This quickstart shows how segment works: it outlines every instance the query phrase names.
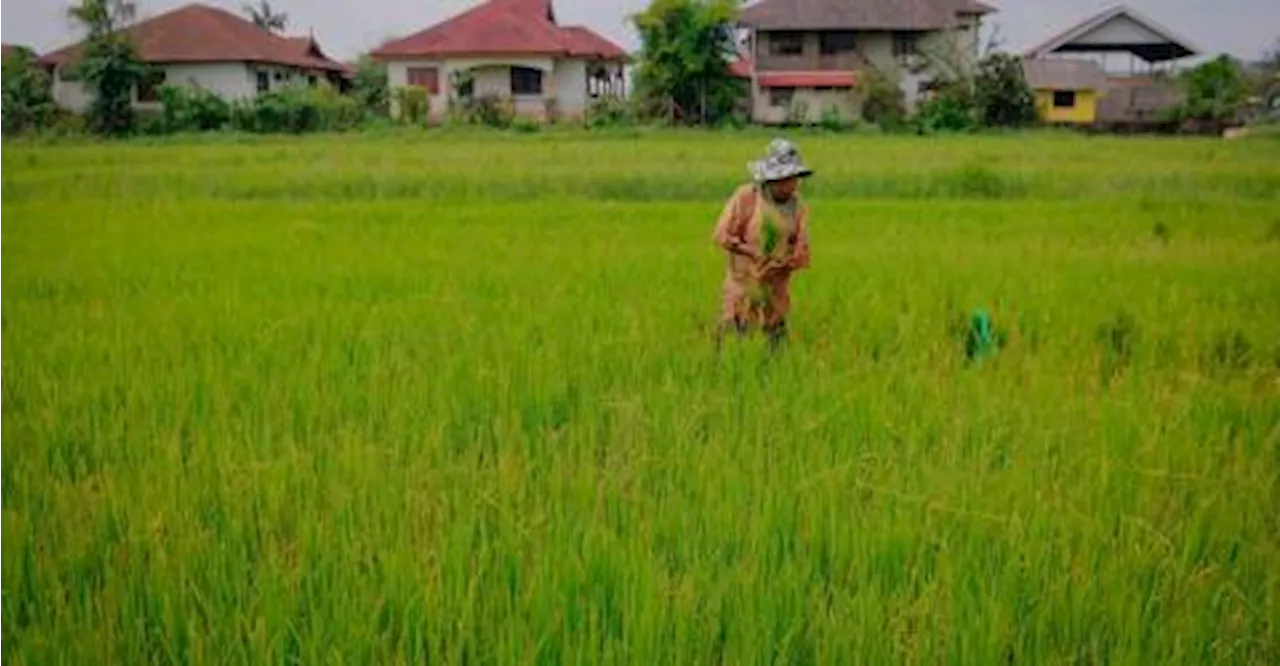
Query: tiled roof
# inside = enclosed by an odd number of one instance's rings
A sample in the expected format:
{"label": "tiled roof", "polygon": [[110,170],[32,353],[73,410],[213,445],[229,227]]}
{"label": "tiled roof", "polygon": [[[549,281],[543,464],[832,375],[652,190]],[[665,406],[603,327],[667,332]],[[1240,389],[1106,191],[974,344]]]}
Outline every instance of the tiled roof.
{"label": "tiled roof", "polygon": [[759,28],[779,30],[788,29],[808,30],[837,29],[930,30],[943,28],[955,24],[959,15],[965,13],[987,14],[996,11],[990,5],[974,0],[762,0],[742,10],[741,19],[744,24]]}
{"label": "tiled roof", "polygon": [[[258,27],[252,22],[221,9],[198,4],[191,4],[140,22],[127,29],[142,61],[151,63],[206,62],[251,62],[335,71],[340,71],[341,65],[322,55],[317,56],[310,52],[310,45],[300,45],[299,38],[288,39]],[[77,61],[84,43],[77,43],[47,54],[40,59],[43,64],[62,65]],[[313,45],[312,39],[300,38]]]}
{"label": "tiled roof", "polygon": [[625,59],[626,51],[585,27],[562,27],[556,24],[553,9],[549,0],[489,0],[447,20],[404,38],[384,44],[373,52],[374,57],[385,59],[400,57],[431,57],[465,55],[513,55],[591,56],[609,59]]}

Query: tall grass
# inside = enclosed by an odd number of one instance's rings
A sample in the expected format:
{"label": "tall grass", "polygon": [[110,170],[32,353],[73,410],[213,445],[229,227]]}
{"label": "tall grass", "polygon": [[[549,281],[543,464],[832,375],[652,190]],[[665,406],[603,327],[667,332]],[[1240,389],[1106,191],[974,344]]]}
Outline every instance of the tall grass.
{"label": "tall grass", "polygon": [[[796,278],[792,345],[776,359],[754,338],[714,356],[710,339],[724,260],[707,244],[716,213],[764,142],[758,136],[669,133],[632,140],[478,134],[9,148],[2,156],[9,245],[3,270],[3,646],[9,663],[708,663],[1276,663],[1280,652],[1280,243],[1274,239],[1280,160],[1269,146],[1248,142],[997,137],[948,140],[817,136],[800,144],[819,176],[807,186],[814,212],[814,268]],[[982,306],[1008,340],[996,356],[970,366],[951,323]]]}

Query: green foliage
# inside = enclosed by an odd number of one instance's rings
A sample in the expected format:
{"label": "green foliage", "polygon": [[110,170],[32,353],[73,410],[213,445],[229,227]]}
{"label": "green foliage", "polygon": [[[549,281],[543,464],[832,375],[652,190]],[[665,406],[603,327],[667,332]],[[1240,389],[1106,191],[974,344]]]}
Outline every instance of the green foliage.
{"label": "green foliage", "polygon": [[374,60],[366,54],[359,58],[350,93],[369,114],[375,116],[387,116],[389,112],[390,93],[386,66]]}
{"label": "green foliage", "polygon": [[1036,119],[1036,114],[1034,93],[1026,81],[1019,56],[994,52],[981,60],[974,81],[974,103],[979,121],[986,127],[1022,127],[1032,124]]}
{"label": "green foliage", "polygon": [[838,105],[831,104],[823,109],[820,122],[821,127],[830,131],[838,131],[847,128],[849,124],[844,118]]}
{"label": "green foliage", "polygon": [[864,120],[885,129],[896,129],[902,127],[907,115],[904,95],[897,82],[875,68],[868,68],[858,80],[856,91],[861,103],[861,112]]}
{"label": "green foliage", "polygon": [[972,91],[962,83],[948,83],[937,88],[929,99],[924,101],[916,112],[914,121],[917,132],[924,134],[963,132],[971,132],[979,127],[980,122]]}
{"label": "green foliage", "polygon": [[365,110],[354,97],[340,95],[336,91],[324,86],[309,87],[299,85],[271,91],[260,96],[252,102],[240,102],[233,107],[231,117],[232,127],[240,131],[275,134],[298,134],[312,132],[328,132],[349,130],[360,126],[365,117]]}
{"label": "green foliage", "polygon": [[163,127],[166,132],[192,132],[221,130],[229,124],[231,119],[231,105],[213,92],[199,87],[173,86],[163,86],[160,91],[163,119]]}
{"label": "green foliage", "polygon": [[465,124],[478,125],[498,129],[506,129],[511,127],[516,118],[515,110],[511,100],[496,94],[487,93],[462,99],[451,111],[456,120]]}
{"label": "green foliage", "polygon": [[426,88],[415,85],[407,85],[394,88],[391,92],[392,99],[397,110],[397,119],[403,123],[413,125],[425,125],[428,121],[430,109],[430,97]]}
{"label": "green foliage", "polygon": [[645,115],[680,124],[717,124],[732,115],[747,91],[744,83],[730,75],[728,64],[734,49],[734,24],[739,3],[735,0],[652,0],[645,10],[630,17],[641,36],[642,48],[637,67],[634,93]]}
{"label": "green foliage", "polygon": [[74,72],[81,80],[92,99],[87,116],[90,129],[100,134],[121,135],[131,132],[134,127],[133,96],[138,83],[150,72],[140,60],[124,28],[131,22],[136,12],[135,4],[121,0],[82,0],[81,4],[71,8],[68,12],[71,18],[79,22],[88,34],[79,62],[74,65]]}
{"label": "green foliage", "polygon": [[1184,73],[1179,80],[1185,98],[1183,104],[1175,111],[1175,118],[1184,121],[1203,121],[1217,123],[1233,122],[1250,95],[1250,86],[1244,71],[1234,59],[1226,55],[1221,55]]}
{"label": "green foliage", "polygon": [[587,126],[594,129],[598,129],[631,126],[636,122],[634,107],[625,99],[613,97],[601,97],[591,102],[587,109],[585,121]]}
{"label": "green foliage", "polygon": [[23,47],[17,47],[13,53],[3,59],[2,72],[3,98],[3,131],[5,135],[34,131],[48,127],[55,117],[57,109],[52,96],[51,80],[47,72],[36,63],[35,54]]}

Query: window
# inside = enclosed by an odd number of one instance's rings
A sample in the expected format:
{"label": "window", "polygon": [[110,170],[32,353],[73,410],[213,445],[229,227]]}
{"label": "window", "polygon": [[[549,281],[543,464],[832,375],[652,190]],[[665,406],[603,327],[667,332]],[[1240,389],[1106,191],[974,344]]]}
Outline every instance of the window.
{"label": "window", "polygon": [[166,77],[164,70],[154,71],[139,79],[137,86],[137,101],[143,103],[150,103],[159,101],[159,89],[165,83]]}
{"label": "window", "polygon": [[1072,108],[1076,105],[1075,91],[1068,90],[1066,91],[1054,91],[1053,96],[1053,106],[1056,108]]}
{"label": "window", "polygon": [[268,72],[262,71],[258,71],[256,74],[256,88],[258,93],[265,93],[269,91],[270,87],[270,77]]}
{"label": "window", "polygon": [[914,55],[917,53],[916,46],[916,34],[908,32],[895,32],[893,36],[893,56],[900,58]]}
{"label": "window", "polygon": [[64,65],[57,68],[58,72],[58,77],[61,81],[68,82],[75,82],[80,80],[76,67],[72,65]]}
{"label": "window", "polygon": [[795,88],[772,88],[770,91],[770,105],[776,107],[790,107],[794,98]]}
{"label": "window", "polygon": [[541,95],[543,90],[543,74],[541,70],[523,67],[512,67],[510,74],[510,86],[512,95]]}
{"label": "window", "polygon": [[437,67],[410,67],[407,71],[407,83],[412,86],[419,86],[425,88],[431,96],[439,94],[439,73]]}
{"label": "window", "polygon": [[821,55],[836,55],[854,52],[856,47],[855,38],[855,33],[847,31],[841,32],[825,32],[820,34],[820,51]]}
{"label": "window", "polygon": [[803,33],[793,32],[777,32],[770,34],[769,43],[770,54],[776,56],[798,56],[803,54],[804,47]]}

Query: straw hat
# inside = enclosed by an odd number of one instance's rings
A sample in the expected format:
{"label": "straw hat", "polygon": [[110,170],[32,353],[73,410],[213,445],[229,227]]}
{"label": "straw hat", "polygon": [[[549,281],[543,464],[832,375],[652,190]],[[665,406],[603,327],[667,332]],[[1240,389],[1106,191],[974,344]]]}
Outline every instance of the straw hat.
{"label": "straw hat", "polygon": [[766,156],[760,160],[748,163],[748,168],[757,182],[769,182],[783,180],[792,177],[804,178],[813,175],[813,171],[804,165],[797,148],[792,142],[780,138],[772,141],[768,146]]}

